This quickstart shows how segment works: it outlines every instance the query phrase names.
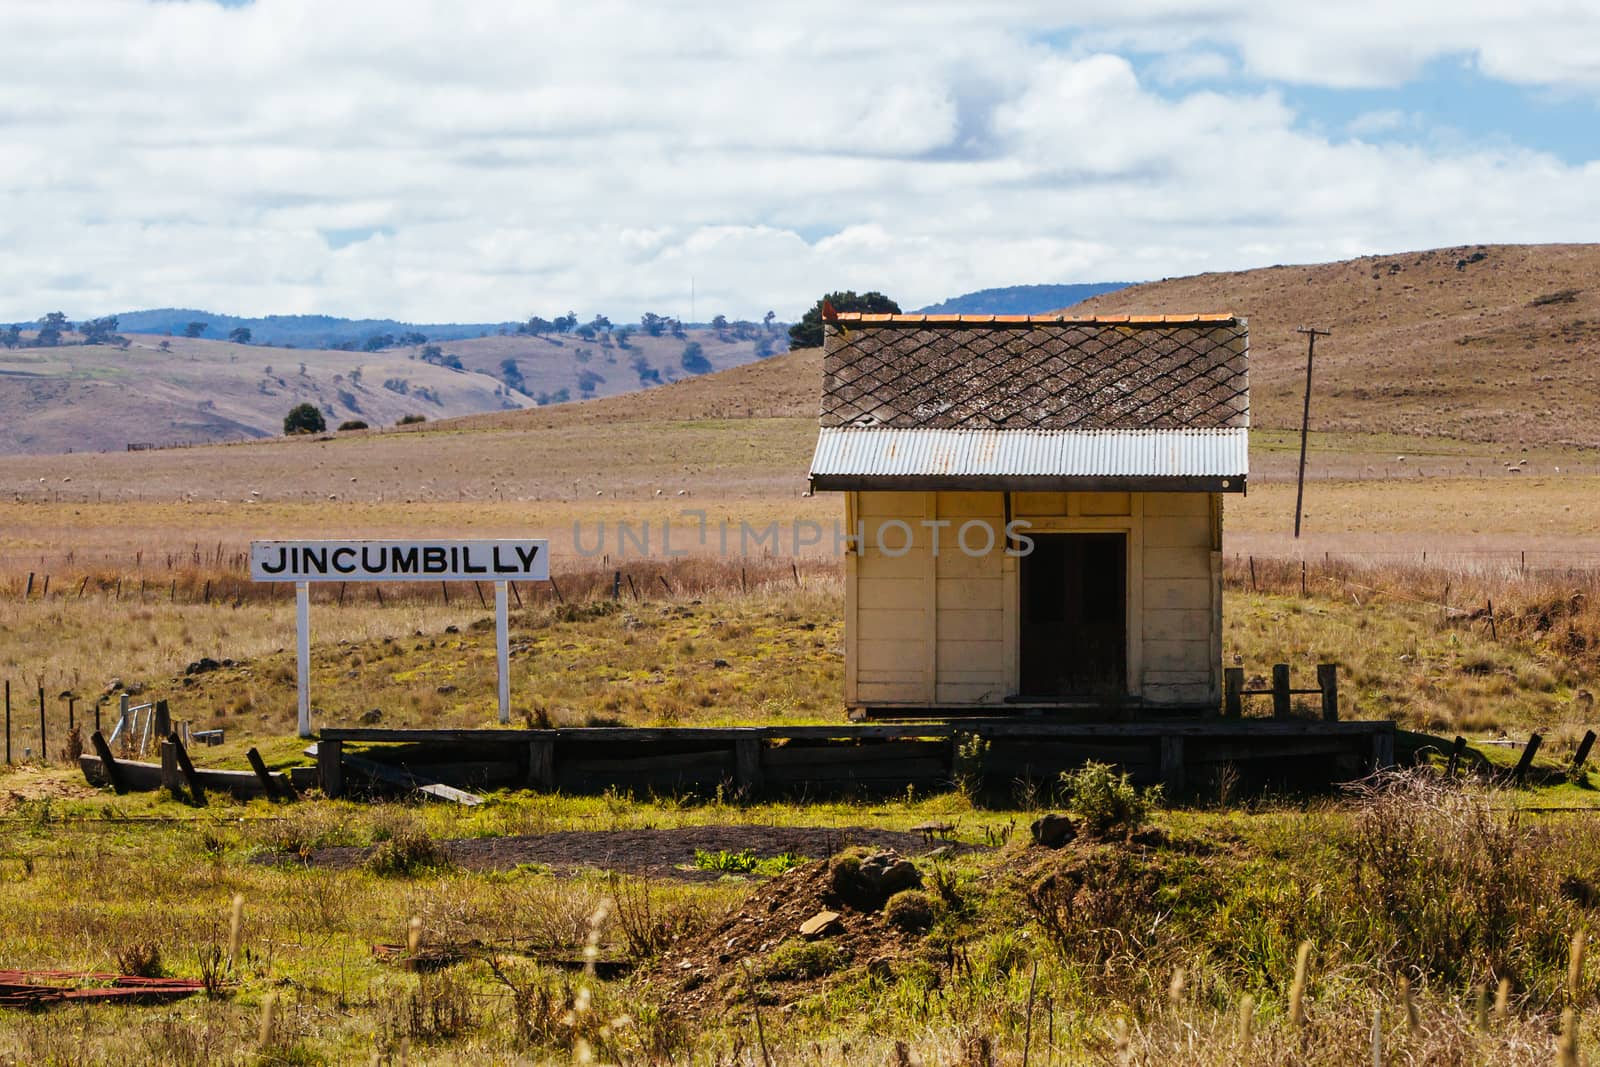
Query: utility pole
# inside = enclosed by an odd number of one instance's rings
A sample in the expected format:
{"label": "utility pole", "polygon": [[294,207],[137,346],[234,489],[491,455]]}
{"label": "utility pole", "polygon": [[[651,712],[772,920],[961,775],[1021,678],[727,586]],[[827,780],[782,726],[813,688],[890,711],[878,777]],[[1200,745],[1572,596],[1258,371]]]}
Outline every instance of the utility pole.
{"label": "utility pole", "polygon": [[1308,344],[1305,391],[1300,444],[1300,451],[1294,531],[1294,536],[1297,540],[1300,536],[1302,514],[1310,404],[1315,340],[1317,336],[1331,336],[1331,331],[1318,329],[1314,327],[1299,327],[1296,332],[1308,336]]}

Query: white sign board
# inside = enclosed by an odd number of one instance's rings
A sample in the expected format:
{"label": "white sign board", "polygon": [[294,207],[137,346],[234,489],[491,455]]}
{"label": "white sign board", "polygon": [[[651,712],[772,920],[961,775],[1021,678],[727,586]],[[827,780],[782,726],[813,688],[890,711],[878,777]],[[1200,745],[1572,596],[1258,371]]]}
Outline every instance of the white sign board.
{"label": "white sign board", "polygon": [[253,541],[250,555],[251,579],[262,582],[426,581],[540,581],[549,579],[547,540],[419,540],[397,541],[375,540],[319,541]]}
{"label": "white sign board", "polygon": [[509,660],[507,582],[549,580],[547,540],[496,540],[360,540],[256,541],[251,544],[250,563],[252,580],[266,582],[292,582],[296,584],[299,732],[301,737],[311,737],[309,698],[309,582],[382,581],[494,581],[495,589],[499,721],[509,722]]}

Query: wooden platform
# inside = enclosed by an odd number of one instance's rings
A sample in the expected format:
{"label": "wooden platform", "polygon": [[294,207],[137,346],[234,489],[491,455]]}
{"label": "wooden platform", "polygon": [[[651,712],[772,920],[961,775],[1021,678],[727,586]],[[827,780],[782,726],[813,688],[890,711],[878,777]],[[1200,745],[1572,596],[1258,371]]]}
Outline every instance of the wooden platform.
{"label": "wooden platform", "polygon": [[[1053,783],[1060,773],[1092,759],[1122,766],[1141,784],[1162,784],[1170,795],[1215,788],[1229,780],[1242,790],[1270,788],[1314,789],[1353,779],[1394,762],[1395,724],[1385,721],[1334,722],[1296,719],[1201,719],[1141,722],[1051,723],[1010,719],[782,727],[421,730],[378,728],[326,728],[318,741],[319,784],[327,795],[340,796],[360,775],[343,761],[345,746],[361,746],[361,757],[465,789],[521,788],[547,792],[598,793],[610,789],[646,794],[714,793],[719,787],[737,797],[884,794],[947,788],[962,774],[975,774],[989,791],[1011,791]],[[986,744],[976,761],[959,755],[975,736]]]}

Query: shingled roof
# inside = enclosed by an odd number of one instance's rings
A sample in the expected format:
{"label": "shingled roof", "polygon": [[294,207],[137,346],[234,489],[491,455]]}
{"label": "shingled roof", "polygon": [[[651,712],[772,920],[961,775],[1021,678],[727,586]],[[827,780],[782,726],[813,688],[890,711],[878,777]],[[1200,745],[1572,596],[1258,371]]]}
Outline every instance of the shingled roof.
{"label": "shingled roof", "polygon": [[1248,344],[1246,320],[1231,315],[1131,316],[1072,318],[1061,316],[962,316],[841,314],[826,323],[821,428],[811,474],[817,489],[1081,489],[1242,491],[1248,467]]}
{"label": "shingled roof", "polygon": [[1240,428],[1249,425],[1247,322],[1231,315],[1068,318],[1057,316],[951,316],[842,314],[826,325],[821,426],[953,429],[1147,430]]}

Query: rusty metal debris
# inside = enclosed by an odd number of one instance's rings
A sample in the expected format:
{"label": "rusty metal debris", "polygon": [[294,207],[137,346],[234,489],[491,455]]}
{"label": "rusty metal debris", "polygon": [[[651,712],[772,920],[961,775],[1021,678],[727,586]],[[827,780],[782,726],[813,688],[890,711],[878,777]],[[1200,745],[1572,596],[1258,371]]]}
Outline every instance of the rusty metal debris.
{"label": "rusty metal debris", "polygon": [[171,978],[155,978],[107,973],[39,970],[0,970],[0,1008],[41,1008],[62,1002],[99,1003],[153,1003],[182,998],[204,991],[204,984],[197,980]]}

